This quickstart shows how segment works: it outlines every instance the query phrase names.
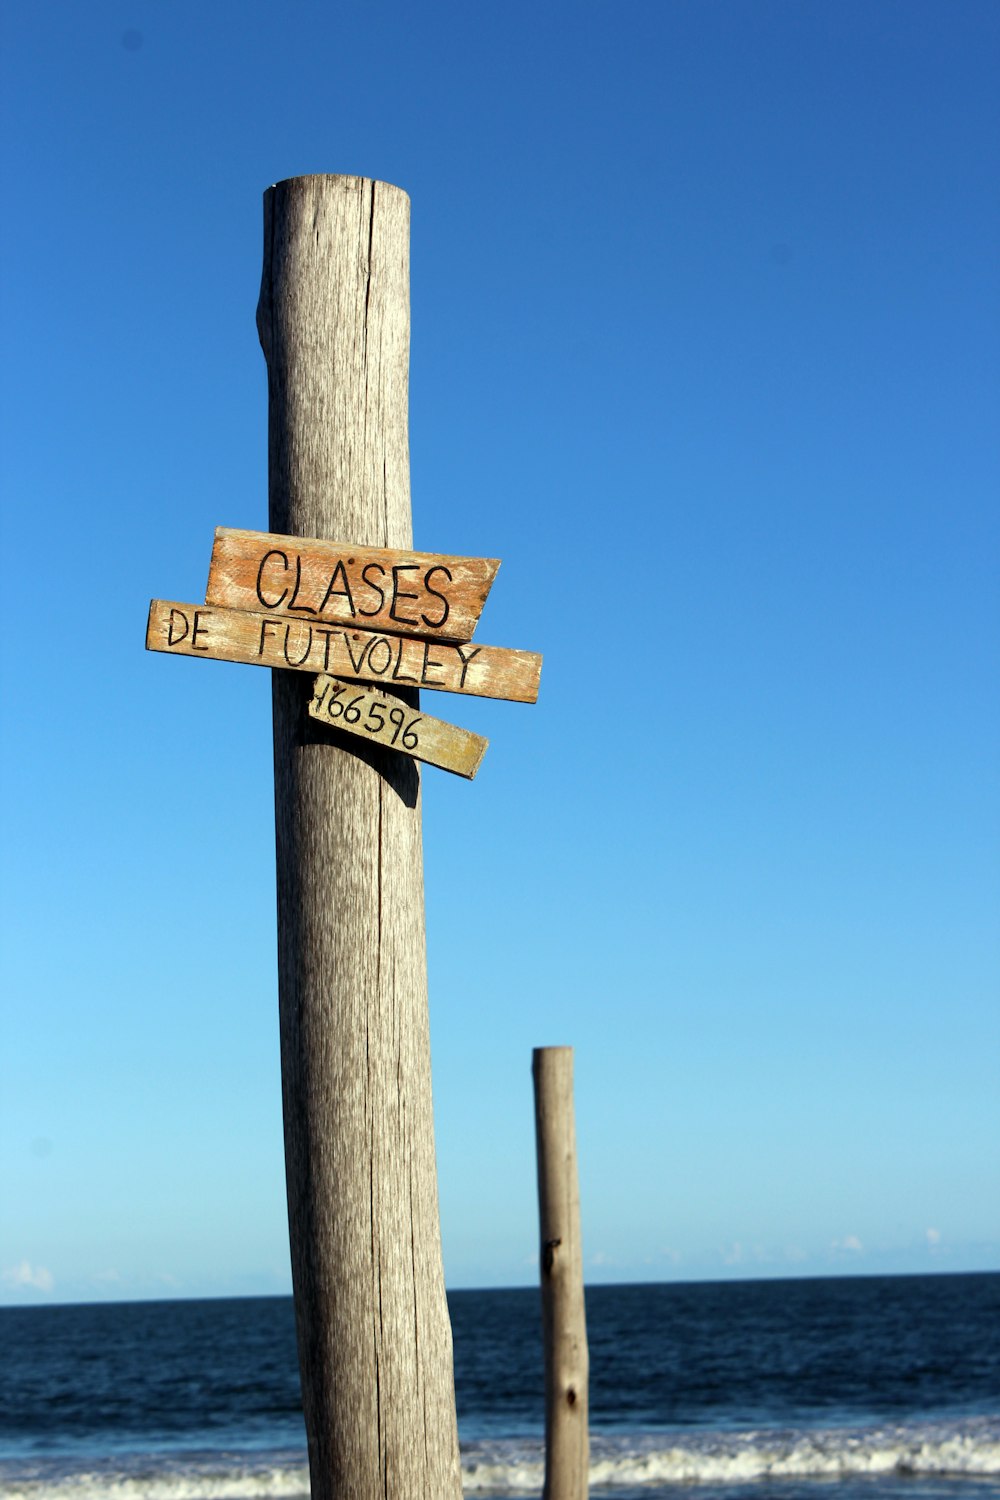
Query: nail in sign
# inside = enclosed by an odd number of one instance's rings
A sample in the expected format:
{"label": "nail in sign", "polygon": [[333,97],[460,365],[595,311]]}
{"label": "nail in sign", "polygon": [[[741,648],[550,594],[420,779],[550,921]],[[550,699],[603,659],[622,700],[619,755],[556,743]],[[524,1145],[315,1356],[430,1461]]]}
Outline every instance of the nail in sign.
{"label": "nail in sign", "polygon": [[461,641],[470,641],[500,564],[498,560],[359,547],[350,544],[217,527],[206,594],[206,604],[320,621],[346,623],[370,630]]}

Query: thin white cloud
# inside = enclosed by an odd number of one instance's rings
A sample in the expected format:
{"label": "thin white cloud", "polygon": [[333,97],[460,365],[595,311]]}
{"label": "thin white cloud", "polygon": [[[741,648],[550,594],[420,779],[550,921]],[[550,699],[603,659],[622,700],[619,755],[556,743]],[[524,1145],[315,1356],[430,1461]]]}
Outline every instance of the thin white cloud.
{"label": "thin white cloud", "polygon": [[851,1234],[840,1240],[833,1241],[831,1245],[831,1250],[835,1253],[846,1253],[857,1254],[863,1252],[863,1246],[858,1236]]}
{"label": "thin white cloud", "polygon": [[45,1267],[33,1265],[25,1259],[15,1266],[4,1269],[1,1278],[5,1285],[16,1288],[29,1288],[45,1292],[51,1291],[54,1286],[54,1279],[51,1272]]}
{"label": "thin white cloud", "polygon": [[925,1232],[927,1244],[932,1250],[940,1244],[942,1236],[940,1230],[936,1228],[928,1228]]}

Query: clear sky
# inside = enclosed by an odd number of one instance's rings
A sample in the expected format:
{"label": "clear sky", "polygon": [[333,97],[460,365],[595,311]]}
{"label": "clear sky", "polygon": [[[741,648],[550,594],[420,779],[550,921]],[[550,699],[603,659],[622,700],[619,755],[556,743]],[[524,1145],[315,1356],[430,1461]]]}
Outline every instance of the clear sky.
{"label": "clear sky", "polygon": [[531,1283],[537,1274],[530,1056],[535,1044],[574,1045],[586,1275],[618,1280],[1000,1268],[1000,1106],[997,613],[1000,9],[993,0],[646,0],[419,4],[158,0],[8,6],[3,49],[4,842],[0,1294],[6,1302],[288,1291],[276,994],[269,685],[266,671],[145,654],[148,598],[203,598],[213,527],[266,528],[266,381],[254,323],[266,185],[301,172],[363,173],[401,185],[412,197],[411,467],[417,547],[504,559],[478,635],[546,654],[537,708],[436,695],[429,709],[492,738],[476,783],[426,771],[424,829],[436,1121],[446,1275],[450,1286]]}

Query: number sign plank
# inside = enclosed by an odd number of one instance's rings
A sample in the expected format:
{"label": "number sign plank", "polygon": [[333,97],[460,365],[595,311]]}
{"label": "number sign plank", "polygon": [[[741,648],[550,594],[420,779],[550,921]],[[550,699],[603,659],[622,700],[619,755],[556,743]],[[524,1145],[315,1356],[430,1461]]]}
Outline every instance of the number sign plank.
{"label": "number sign plank", "polygon": [[358,547],[324,540],[291,537],[217,527],[206,594],[207,604],[351,624],[370,630],[467,642],[472,636],[500,564],[497,560]]}
{"label": "number sign plank", "polygon": [[362,738],[369,738],[401,751],[417,759],[471,779],[475,777],[489,742],[481,736],[420,712],[391,695],[357,683],[348,683],[328,675],[319,675],[315,680],[313,697],[308,706],[309,715],[322,723],[330,723]]}
{"label": "number sign plank", "polygon": [[261,613],[155,600],[150,605],[146,639],[146,649],[279,668],[288,668],[402,686],[409,685],[484,697],[526,702],[537,701],[542,657],[535,653],[498,647],[425,640]]}

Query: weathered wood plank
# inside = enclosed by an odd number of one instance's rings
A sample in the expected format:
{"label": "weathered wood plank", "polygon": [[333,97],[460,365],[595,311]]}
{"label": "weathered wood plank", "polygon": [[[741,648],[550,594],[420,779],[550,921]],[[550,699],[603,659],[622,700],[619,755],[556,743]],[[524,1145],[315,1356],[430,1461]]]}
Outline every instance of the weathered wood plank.
{"label": "weathered wood plank", "polygon": [[150,605],[146,639],[146,649],[348,678],[522,702],[537,701],[542,657],[537,653],[490,646],[418,639],[260,613],[153,599]]}
{"label": "weathered wood plank", "polygon": [[392,695],[327,675],[320,675],[316,679],[308,711],[311,717],[362,738],[374,740],[423,762],[447,770],[471,780],[475,777],[489,743],[487,739],[472,732],[425,714]]}
{"label": "weathered wood plank", "polygon": [[278,613],[353,624],[371,630],[466,642],[471,639],[500,564],[499,560],[364,547],[321,539],[301,538],[219,527],[215,536],[205,602],[218,606]]}

